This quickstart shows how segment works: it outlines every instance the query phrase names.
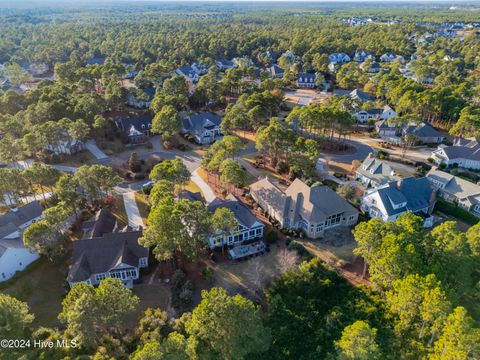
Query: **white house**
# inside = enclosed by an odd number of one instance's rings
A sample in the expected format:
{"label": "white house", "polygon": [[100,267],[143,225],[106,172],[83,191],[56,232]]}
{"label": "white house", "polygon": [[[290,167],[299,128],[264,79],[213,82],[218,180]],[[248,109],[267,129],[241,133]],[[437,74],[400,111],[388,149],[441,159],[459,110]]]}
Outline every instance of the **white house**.
{"label": "white house", "polygon": [[238,228],[234,231],[228,234],[217,234],[209,238],[208,240],[210,248],[212,249],[226,245],[237,245],[249,240],[262,239],[264,234],[264,224],[242,203],[230,193],[225,200],[216,199],[207,206],[208,210],[212,212],[219,208],[227,208],[232,211],[238,223]]}
{"label": "white house", "polygon": [[380,218],[384,221],[395,221],[400,214],[410,211],[419,216],[424,217],[424,226],[429,227],[433,225],[433,217],[430,216],[436,201],[436,193],[426,177],[418,179],[411,177],[389,182],[379,187],[371,189],[366,191],[362,199],[361,206],[362,210],[366,211],[371,217]]}
{"label": "white house", "polygon": [[82,151],[85,150],[85,145],[83,141],[79,140],[73,140],[68,135],[66,140],[60,140],[57,144],[53,145],[51,144],[47,146],[47,150],[51,151],[58,155],[64,154],[62,155],[73,155]]}
{"label": "white house", "polygon": [[437,165],[444,164],[447,166],[451,166],[455,164],[462,168],[478,170],[480,169],[480,145],[477,140],[471,139],[456,139],[453,146],[444,146],[440,145],[437,149],[432,152],[432,157]]}
{"label": "white house", "polygon": [[371,119],[380,120],[386,120],[392,117],[397,117],[398,115],[390,106],[386,105],[382,108],[374,108],[366,110],[359,110],[354,113],[354,117],[356,118],[359,123],[364,123]]}
{"label": "white house", "polygon": [[473,183],[440,170],[436,168],[432,168],[426,176],[434,188],[438,190],[438,195],[448,201],[456,204],[460,207],[470,212],[475,216],[480,217],[480,185]]}
{"label": "white house", "polygon": [[396,181],[400,179],[397,175],[396,177],[394,170],[387,164],[383,161],[374,157],[372,153],[370,153],[367,158],[363,161],[361,165],[356,171],[355,177],[366,186],[378,187],[392,181]]}
{"label": "white house", "polygon": [[374,61],[376,60],[375,56],[369,51],[361,50],[357,50],[355,53],[353,60],[356,62],[360,62],[361,63],[367,60],[371,60]]}
{"label": "white house", "polygon": [[344,64],[351,61],[351,59],[349,55],[345,53],[341,52],[337,53],[334,53],[330,55],[329,56],[329,61],[330,63],[339,64]]}
{"label": "white house", "polygon": [[25,247],[22,239],[23,231],[36,221],[43,218],[43,210],[40,204],[35,201],[24,206],[10,210],[8,213],[0,217],[0,282],[5,281],[14,276],[17,271],[22,271],[30,264],[39,258],[39,253]]}

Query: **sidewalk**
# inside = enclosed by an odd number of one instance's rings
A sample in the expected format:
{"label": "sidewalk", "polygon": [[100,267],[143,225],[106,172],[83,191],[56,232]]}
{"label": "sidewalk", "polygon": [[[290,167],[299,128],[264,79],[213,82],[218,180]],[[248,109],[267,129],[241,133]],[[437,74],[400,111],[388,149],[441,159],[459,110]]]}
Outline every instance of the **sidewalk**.
{"label": "sidewalk", "polygon": [[128,219],[128,224],[131,228],[136,230],[140,228],[145,226],[141,217],[135,197],[135,193],[132,191],[123,193],[123,197],[124,203],[125,208]]}

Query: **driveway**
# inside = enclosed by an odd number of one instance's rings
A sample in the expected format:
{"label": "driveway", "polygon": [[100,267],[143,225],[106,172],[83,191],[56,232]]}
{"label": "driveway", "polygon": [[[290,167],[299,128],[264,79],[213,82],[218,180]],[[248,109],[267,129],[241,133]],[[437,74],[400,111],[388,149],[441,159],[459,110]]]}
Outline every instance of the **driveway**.
{"label": "driveway", "polygon": [[213,191],[209,185],[200,177],[198,173],[198,169],[194,171],[193,170],[191,180],[200,188],[204,196],[205,200],[207,204],[212,202],[216,197]]}
{"label": "driveway", "polygon": [[128,219],[128,224],[131,228],[135,230],[145,226],[142,220],[135,197],[135,193],[133,191],[129,191],[124,193],[123,194],[124,205]]}
{"label": "driveway", "polygon": [[103,151],[99,149],[94,140],[88,140],[85,144],[87,150],[98,160],[102,160],[110,158],[103,152]]}

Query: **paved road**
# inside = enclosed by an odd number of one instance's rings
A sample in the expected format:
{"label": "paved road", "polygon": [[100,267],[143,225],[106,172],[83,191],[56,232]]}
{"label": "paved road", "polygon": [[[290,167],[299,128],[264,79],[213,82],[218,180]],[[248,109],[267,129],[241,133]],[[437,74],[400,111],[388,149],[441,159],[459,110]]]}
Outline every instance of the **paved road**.
{"label": "paved road", "polygon": [[48,192],[44,194],[38,194],[34,196],[28,196],[19,198],[17,202],[13,198],[9,198],[6,194],[4,197],[4,201],[2,202],[6,205],[16,205],[21,203],[23,204],[27,204],[36,201],[40,201],[52,197],[54,193],[52,192]]}
{"label": "paved road", "polygon": [[133,229],[138,229],[145,226],[141,217],[135,197],[135,193],[133,191],[129,191],[124,193],[123,194],[124,205],[128,219],[128,225]]}
{"label": "paved road", "polygon": [[101,160],[109,158],[96,144],[94,140],[88,140],[85,144],[87,150],[92,153],[92,154],[97,160]]}
{"label": "paved road", "polygon": [[373,148],[369,146],[369,145],[357,140],[345,140],[345,142],[354,147],[356,151],[351,154],[335,154],[321,153],[321,158],[323,158],[340,163],[351,164],[353,160],[358,160],[363,161],[367,157],[370,152],[373,152]]}
{"label": "paved road", "polygon": [[213,201],[216,197],[213,191],[209,185],[200,177],[197,170],[193,171],[191,179],[201,190],[207,203],[207,204]]}

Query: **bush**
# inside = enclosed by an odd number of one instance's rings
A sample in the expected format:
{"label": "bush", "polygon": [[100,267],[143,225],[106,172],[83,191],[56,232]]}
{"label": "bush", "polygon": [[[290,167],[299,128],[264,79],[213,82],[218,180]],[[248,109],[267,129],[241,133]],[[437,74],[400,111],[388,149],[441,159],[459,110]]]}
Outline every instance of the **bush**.
{"label": "bush", "polygon": [[181,270],[180,269],[176,270],[172,277],[171,281],[173,286],[178,288],[182,287],[185,282],[187,281],[187,277],[185,273]]}
{"label": "bush", "polygon": [[427,162],[430,162],[428,163],[433,164],[434,160],[432,157],[428,157],[430,158],[427,158]]}
{"label": "bush", "polygon": [[295,240],[292,240],[287,247],[288,250],[297,252],[299,256],[306,259],[310,259],[313,257],[312,256],[305,248],[301,243]]}
{"label": "bush", "polygon": [[202,275],[203,279],[208,280],[210,280],[212,278],[213,274],[213,269],[207,266],[202,271]]}
{"label": "bush", "polygon": [[439,169],[443,169],[442,170],[446,168],[446,164],[445,163],[441,163],[440,165],[439,163]]}
{"label": "bush", "polygon": [[267,243],[272,244],[276,243],[278,238],[277,233],[274,231],[269,231],[266,237]]}

